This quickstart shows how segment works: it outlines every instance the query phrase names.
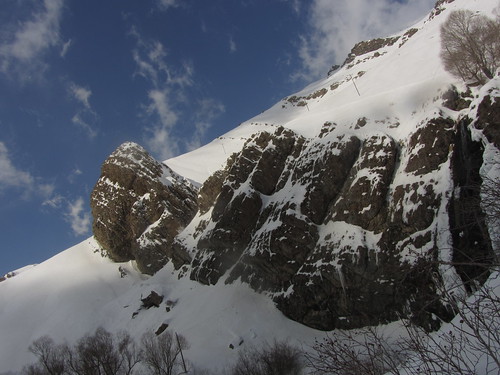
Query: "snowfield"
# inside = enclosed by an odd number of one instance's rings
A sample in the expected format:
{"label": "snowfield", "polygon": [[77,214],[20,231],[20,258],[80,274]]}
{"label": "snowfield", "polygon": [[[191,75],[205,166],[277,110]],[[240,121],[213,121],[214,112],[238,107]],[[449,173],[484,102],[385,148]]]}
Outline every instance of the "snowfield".
{"label": "snowfield", "polygon": [[[152,277],[146,277],[138,272],[131,263],[115,263],[101,256],[101,250],[93,239],[89,239],[18,275],[0,284],[0,331],[3,339],[0,351],[0,374],[18,370],[35,359],[28,351],[29,344],[41,336],[49,334],[58,344],[64,342],[73,343],[79,338],[101,326],[113,334],[126,329],[134,338],[140,338],[144,332],[155,331],[163,323],[169,324],[169,329],[185,336],[191,346],[184,354],[190,362],[203,368],[219,369],[236,358],[240,345],[258,345],[261,341],[287,340],[298,345],[308,342],[323,334],[287,319],[277,310],[270,299],[251,290],[247,285],[239,283],[224,285],[223,281],[213,286],[202,285],[185,277],[178,280],[178,273],[168,266]],[[153,290],[164,297],[164,302],[159,308],[141,309],[141,300]],[[168,313],[165,309],[167,302],[172,308]],[[228,348],[232,344],[236,349]]]}

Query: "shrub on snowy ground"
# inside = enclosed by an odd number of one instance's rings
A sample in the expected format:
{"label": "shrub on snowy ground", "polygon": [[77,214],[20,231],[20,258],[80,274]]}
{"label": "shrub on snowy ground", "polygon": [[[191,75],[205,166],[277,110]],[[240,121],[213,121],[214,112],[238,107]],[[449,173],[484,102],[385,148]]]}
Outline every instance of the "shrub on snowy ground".
{"label": "shrub on snowy ground", "polygon": [[457,313],[455,319],[434,334],[427,334],[417,327],[411,325],[407,326],[408,338],[404,341],[404,345],[412,355],[405,364],[406,374],[421,374],[425,375],[444,374],[455,374],[459,375],[472,374],[500,374],[500,277],[498,264],[489,281],[471,297],[467,298],[452,290],[443,291],[443,297]]}
{"label": "shrub on snowy ground", "polygon": [[[158,336],[157,336],[149,332],[143,335],[142,340],[142,361],[149,370],[151,374],[158,375],[172,375],[186,372],[184,360],[182,354],[182,350],[187,349],[188,345],[187,341],[183,336],[177,335],[175,336],[171,333],[167,331]],[[181,368],[183,370],[176,371]]]}
{"label": "shrub on snowy ground", "polygon": [[266,345],[260,349],[256,348],[250,349],[240,352],[236,363],[230,371],[230,375],[298,375],[302,373],[303,365],[300,351],[296,348],[285,342],[275,342],[271,345]]}
{"label": "shrub on snowy ground", "polygon": [[98,328],[93,335],[87,335],[80,339],[73,348],[65,344],[57,345],[47,335],[35,340],[28,349],[38,358],[38,362],[25,368],[24,373],[30,375],[61,375],[65,374],[86,375],[102,374],[111,375],[131,375],[135,366],[141,360],[135,344],[130,335],[123,333],[119,334],[115,337],[102,328]]}
{"label": "shrub on snowy ground", "polygon": [[53,340],[47,336],[43,336],[36,340],[30,345],[29,350],[38,358],[38,362],[29,366],[24,369],[24,373],[28,375],[60,375],[65,374],[67,346],[63,345],[56,345]]}
{"label": "shrub on snowy ground", "polygon": [[407,356],[404,349],[398,344],[391,345],[389,339],[381,335],[377,329],[371,327],[358,330],[350,331],[340,331],[327,336],[321,340],[317,340],[312,347],[312,351],[305,354],[307,368],[310,370],[310,374],[321,375],[325,374],[342,375],[358,375],[362,374],[371,375],[381,375],[387,372],[398,374],[397,370],[402,364]]}
{"label": "shrub on snowy ground", "polygon": [[492,274],[486,284],[470,297],[456,290],[443,290],[442,297],[457,314],[453,320],[437,332],[427,332],[420,327],[405,321],[405,330],[401,337],[385,338],[375,328],[367,328],[350,332],[336,332],[315,343],[310,352],[305,354],[306,364],[311,374],[366,375],[430,375],[447,374],[468,375],[473,374],[496,375],[500,373],[500,280],[499,265],[491,268]]}

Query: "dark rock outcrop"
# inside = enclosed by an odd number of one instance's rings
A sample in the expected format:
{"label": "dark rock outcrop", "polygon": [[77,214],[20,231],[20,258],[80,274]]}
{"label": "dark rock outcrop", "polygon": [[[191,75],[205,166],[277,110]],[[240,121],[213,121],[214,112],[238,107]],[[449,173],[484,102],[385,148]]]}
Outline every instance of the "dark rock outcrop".
{"label": "dark rock outcrop", "polygon": [[391,46],[397,42],[401,37],[397,36],[395,37],[383,38],[379,38],[366,41],[362,41],[356,44],[351,50],[348,56],[344,62],[342,66],[352,63],[356,57],[366,54],[370,52],[376,51],[386,46]]}
{"label": "dark rock outcrop", "polygon": [[162,323],[155,332],[155,335],[158,336],[162,334],[169,326],[170,325],[166,323]]}
{"label": "dark rock outcrop", "polygon": [[152,307],[154,307],[158,308],[162,302],[164,297],[160,295],[154,291],[150,291],[152,292],[146,297],[141,299],[142,304],[144,308],[148,309]]}
{"label": "dark rock outcrop", "polygon": [[[278,306],[286,315],[305,324],[319,329],[350,328],[390,321],[406,314],[430,329],[433,325],[432,315],[448,318],[448,311],[438,303],[428,308],[426,314],[413,314],[405,310],[411,301],[416,311],[431,299],[437,300],[433,276],[437,265],[429,254],[435,254],[435,216],[445,196],[435,190],[431,176],[448,159],[450,146],[453,142],[453,122],[436,117],[410,136],[405,147],[409,155],[403,157],[397,143],[386,134],[377,134],[362,140],[355,137],[338,137],[325,133],[321,139],[307,140],[281,128],[276,134],[262,133],[251,139],[234,159],[232,166],[225,172],[226,180],[220,185],[220,193],[214,202],[212,214],[198,243],[198,251],[193,263],[192,278],[203,283],[214,284],[230,269],[226,283],[240,278],[256,289],[273,293]],[[393,183],[398,167],[400,172],[408,174],[416,182]],[[417,248],[424,255],[405,260],[403,254]]]}
{"label": "dark rock outcrop", "polygon": [[197,211],[197,191],[189,182],[177,175],[166,166],[156,161],[139,145],[132,143],[125,143],[112,153],[102,166],[101,175],[91,195],[91,205],[93,217],[93,228],[94,236],[107,252],[111,259],[119,262],[135,260],[142,273],[153,274],[170,260],[178,267],[191,260],[188,254],[173,246],[175,236],[191,221]]}
{"label": "dark rock outcrop", "polygon": [[493,143],[497,148],[500,148],[500,96],[492,97],[487,94],[481,102],[478,108],[477,120],[475,124],[475,128],[482,129],[489,142]]}

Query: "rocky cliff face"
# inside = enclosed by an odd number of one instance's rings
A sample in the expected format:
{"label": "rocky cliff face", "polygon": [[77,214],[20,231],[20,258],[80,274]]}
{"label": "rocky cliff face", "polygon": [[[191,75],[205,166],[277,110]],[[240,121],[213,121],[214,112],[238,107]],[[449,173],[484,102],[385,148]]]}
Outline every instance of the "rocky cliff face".
{"label": "rocky cliff face", "polygon": [[[198,241],[190,277],[203,283],[215,284],[223,274],[228,273],[227,283],[240,278],[256,289],[269,292],[285,314],[296,320],[319,329],[349,328],[388,321],[403,313],[410,300],[414,306],[413,311],[418,311],[435,293],[432,277],[436,267],[438,225],[435,221],[438,211],[446,208],[452,187],[444,189],[438,181],[439,175],[448,174],[455,128],[453,122],[441,119],[432,119],[409,138],[402,147],[386,134],[376,134],[369,137],[323,135],[323,138],[305,139],[280,128],[274,134],[262,133],[249,140],[227,169],[211,211],[206,213],[195,236]],[[445,309],[437,304],[428,310],[446,317]]]}
{"label": "rocky cliff face", "polygon": [[[92,194],[95,236],[115,261],[136,260],[141,271],[152,274],[170,260],[178,268],[185,264],[184,273],[203,284],[214,284],[223,279],[227,284],[239,279],[269,295],[287,316],[314,328],[325,329],[358,327],[392,321],[401,316],[408,316],[429,329],[437,328],[440,319],[448,319],[451,313],[439,301],[439,260],[448,255],[459,262],[467,249],[467,259],[489,262],[492,255],[487,231],[470,229],[455,233],[451,226],[462,226],[466,208],[458,204],[457,189],[472,185],[457,171],[467,170],[466,176],[479,176],[482,148],[480,143],[472,141],[468,128],[472,120],[466,117],[458,122],[439,116],[428,120],[402,142],[382,132],[369,135],[360,131],[339,136],[328,123],[317,138],[305,138],[281,126],[273,132],[259,132],[249,139],[240,152],[230,158],[225,169],[215,172],[198,191],[191,184],[151,158],[140,146],[128,143],[119,147],[103,165],[102,174]],[[480,104],[475,128],[495,128],[494,113],[499,113],[498,102],[487,96]],[[480,272],[464,266],[456,268],[464,281],[478,277]],[[443,243],[449,248],[455,245],[462,251],[443,255]],[[450,220],[442,223],[443,211]]]}

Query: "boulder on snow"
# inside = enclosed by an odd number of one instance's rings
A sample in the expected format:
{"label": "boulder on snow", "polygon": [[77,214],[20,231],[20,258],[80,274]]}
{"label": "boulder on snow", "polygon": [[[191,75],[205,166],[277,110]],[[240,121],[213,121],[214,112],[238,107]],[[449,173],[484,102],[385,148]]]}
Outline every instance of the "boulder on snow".
{"label": "boulder on snow", "polygon": [[185,179],[177,175],[165,165],[154,160],[140,145],[128,142],[118,147],[103,164],[100,177],[91,194],[91,205],[93,217],[93,234],[112,260],[119,262],[135,260],[142,273],[152,274],[164,266],[168,261],[172,261],[176,268],[190,261],[189,255],[181,248],[173,246],[175,236],[190,222],[197,210],[197,190]]}
{"label": "boulder on snow", "polygon": [[162,302],[164,297],[160,295],[154,291],[150,291],[152,292],[146,297],[141,299],[144,308],[148,309],[152,307],[159,307]]}
{"label": "boulder on snow", "polygon": [[158,336],[166,330],[169,326],[170,325],[166,323],[162,323],[155,332],[155,335]]}

